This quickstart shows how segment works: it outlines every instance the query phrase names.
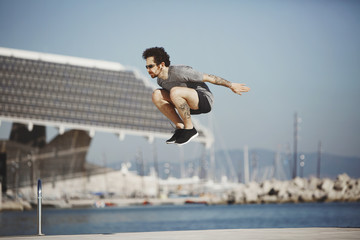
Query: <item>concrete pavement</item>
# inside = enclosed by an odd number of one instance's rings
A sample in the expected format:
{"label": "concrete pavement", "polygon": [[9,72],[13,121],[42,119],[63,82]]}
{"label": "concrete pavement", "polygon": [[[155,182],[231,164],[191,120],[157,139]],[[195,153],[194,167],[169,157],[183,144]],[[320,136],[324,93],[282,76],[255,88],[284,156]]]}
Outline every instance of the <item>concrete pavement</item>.
{"label": "concrete pavement", "polygon": [[253,239],[266,240],[270,239],[277,240],[287,239],[292,240],[310,240],[314,239],[323,240],[335,240],[360,239],[360,228],[278,228],[276,229],[234,229],[187,231],[173,231],[151,232],[127,233],[105,234],[73,235],[24,236],[8,237],[0,237],[0,240],[33,240],[37,239],[46,240],[83,240],[87,239],[102,240],[112,240],[116,239],[125,240],[142,240],[146,239],[163,240],[226,240]]}

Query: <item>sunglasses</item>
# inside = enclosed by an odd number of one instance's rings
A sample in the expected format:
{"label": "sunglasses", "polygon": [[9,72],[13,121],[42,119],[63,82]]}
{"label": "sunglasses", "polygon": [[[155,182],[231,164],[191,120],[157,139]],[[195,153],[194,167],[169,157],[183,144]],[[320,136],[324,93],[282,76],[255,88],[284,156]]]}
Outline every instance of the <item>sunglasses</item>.
{"label": "sunglasses", "polygon": [[149,64],[151,65],[146,65],[146,69],[150,69],[154,67],[155,66],[157,65],[154,64]]}

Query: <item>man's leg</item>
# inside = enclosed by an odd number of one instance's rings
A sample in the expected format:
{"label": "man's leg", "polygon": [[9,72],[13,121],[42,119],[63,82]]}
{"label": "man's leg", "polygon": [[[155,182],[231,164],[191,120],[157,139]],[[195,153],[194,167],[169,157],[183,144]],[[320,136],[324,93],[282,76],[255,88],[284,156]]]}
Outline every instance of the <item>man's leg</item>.
{"label": "man's leg", "polygon": [[171,101],[178,111],[184,125],[184,129],[193,129],[193,125],[191,120],[190,109],[196,110],[198,109],[199,99],[197,92],[193,89],[184,87],[175,87],[171,89],[170,94],[170,99]]}
{"label": "man's leg", "polygon": [[[165,142],[169,143],[176,143],[180,145],[185,144],[198,135],[198,133],[194,127],[191,120],[190,109],[197,110],[198,108],[199,100],[198,93],[193,89],[182,87],[175,87],[171,89],[170,93],[167,91],[162,89],[158,89],[153,92],[153,96],[152,98],[153,102],[162,113],[176,125],[177,129],[172,137]],[[174,110],[177,109],[178,113]]]}
{"label": "man's leg", "polygon": [[175,110],[175,107],[171,101],[170,97],[170,93],[168,91],[161,89],[157,89],[153,92],[152,99],[153,102],[156,106],[168,119],[174,123],[177,129],[181,129],[184,128],[184,123]]}
{"label": "man's leg", "polygon": [[198,136],[198,133],[194,127],[191,120],[191,115],[190,109],[197,110],[198,108],[199,100],[198,93],[193,89],[182,87],[173,87],[170,92],[170,98],[172,102],[176,108],[182,119],[184,124],[184,128],[181,132],[176,138],[175,143],[179,145],[186,144],[194,138]]}

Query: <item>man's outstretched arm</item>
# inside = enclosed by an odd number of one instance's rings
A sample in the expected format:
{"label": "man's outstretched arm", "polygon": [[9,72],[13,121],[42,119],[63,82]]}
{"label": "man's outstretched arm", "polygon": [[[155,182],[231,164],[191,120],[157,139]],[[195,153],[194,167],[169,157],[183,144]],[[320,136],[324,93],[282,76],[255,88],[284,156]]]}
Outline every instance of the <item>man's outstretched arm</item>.
{"label": "man's outstretched arm", "polygon": [[243,91],[244,92],[247,92],[251,89],[248,87],[244,85],[246,84],[234,83],[230,82],[220,77],[214,75],[204,74],[203,77],[203,82],[208,82],[213,84],[218,85],[224,86],[229,88],[235,93],[241,95]]}

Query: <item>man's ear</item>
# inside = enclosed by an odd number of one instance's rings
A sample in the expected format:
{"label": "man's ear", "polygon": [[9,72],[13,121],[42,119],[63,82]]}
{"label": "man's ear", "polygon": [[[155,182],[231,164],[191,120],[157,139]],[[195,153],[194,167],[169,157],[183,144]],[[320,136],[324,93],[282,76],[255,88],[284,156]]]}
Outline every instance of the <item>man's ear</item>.
{"label": "man's ear", "polygon": [[165,66],[165,62],[161,62],[160,65],[161,68],[164,68]]}

